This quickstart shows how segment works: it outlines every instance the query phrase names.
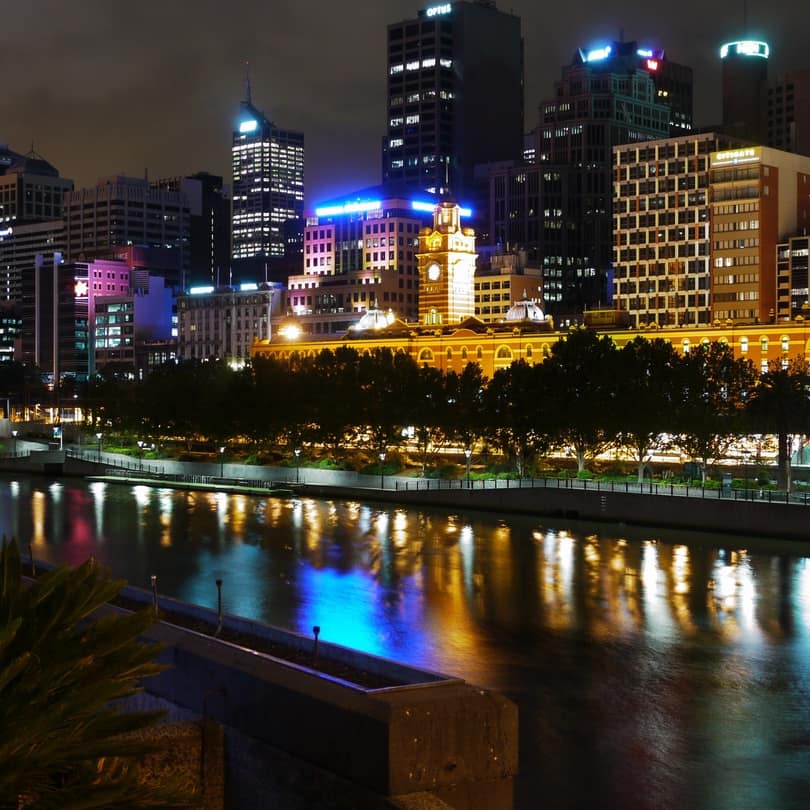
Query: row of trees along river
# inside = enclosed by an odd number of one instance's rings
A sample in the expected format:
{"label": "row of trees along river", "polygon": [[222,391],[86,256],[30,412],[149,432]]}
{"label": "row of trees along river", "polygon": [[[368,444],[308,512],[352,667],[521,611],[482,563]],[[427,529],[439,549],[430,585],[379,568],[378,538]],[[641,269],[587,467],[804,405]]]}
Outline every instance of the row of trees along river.
{"label": "row of trees along river", "polygon": [[288,360],[260,359],[238,371],[219,361],[166,364],[139,382],[116,376],[98,376],[82,394],[86,418],[93,429],[208,442],[246,442],[259,452],[319,445],[337,459],[359,447],[371,453],[390,452],[407,442],[423,467],[445,447],[482,448],[504,454],[520,477],[531,475],[544,457],[563,448],[575,457],[580,473],[599,455],[619,446],[637,464],[640,478],[652,453],[673,448],[706,466],[723,459],[737,438],[746,435],[776,434],[778,441],[778,487],[790,489],[790,438],[807,432],[810,421],[810,374],[805,360],[779,361],[763,374],[721,342],[703,344],[682,355],[667,340],[637,338],[619,350],[609,337],[581,328],[555,344],[542,363],[513,362],[486,380],[477,364],[471,363],[460,373],[421,366],[405,353],[382,349],[367,352],[350,346],[312,356],[291,355]]}

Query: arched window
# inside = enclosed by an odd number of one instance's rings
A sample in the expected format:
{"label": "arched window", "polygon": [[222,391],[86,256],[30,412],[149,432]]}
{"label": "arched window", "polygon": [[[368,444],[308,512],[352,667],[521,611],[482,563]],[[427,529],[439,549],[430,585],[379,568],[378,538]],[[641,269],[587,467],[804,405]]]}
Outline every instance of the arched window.
{"label": "arched window", "polygon": [[483,350],[481,346],[478,346],[476,350],[476,356],[478,361],[482,360],[483,356]]}
{"label": "arched window", "polygon": [[688,354],[690,350],[691,346],[690,340],[686,337],[682,342],[682,349],[684,354]]}
{"label": "arched window", "polygon": [[781,338],[781,351],[784,353],[788,353],[790,346],[790,341],[788,336],[783,335]]}
{"label": "arched window", "polygon": [[760,344],[761,352],[765,355],[768,351],[768,340],[767,336],[762,336],[760,339]]}
{"label": "arched window", "polygon": [[420,351],[418,358],[419,362],[433,362],[434,359],[434,355],[432,350],[428,348],[425,348]]}
{"label": "arched window", "polygon": [[453,352],[451,348],[446,349],[446,356],[447,360],[452,360],[453,356]]}
{"label": "arched window", "polygon": [[526,348],[526,357],[527,359],[531,359],[533,355],[533,348],[531,344],[528,344]]}
{"label": "arched window", "polygon": [[749,348],[749,339],[746,337],[740,337],[740,352],[743,354],[747,353]]}
{"label": "arched window", "polygon": [[513,354],[511,350],[508,346],[503,345],[498,348],[496,355],[496,359],[501,360],[507,360],[511,361],[513,357]]}
{"label": "arched window", "polygon": [[468,351],[466,347],[463,347],[461,352],[462,360],[467,360],[468,355]]}

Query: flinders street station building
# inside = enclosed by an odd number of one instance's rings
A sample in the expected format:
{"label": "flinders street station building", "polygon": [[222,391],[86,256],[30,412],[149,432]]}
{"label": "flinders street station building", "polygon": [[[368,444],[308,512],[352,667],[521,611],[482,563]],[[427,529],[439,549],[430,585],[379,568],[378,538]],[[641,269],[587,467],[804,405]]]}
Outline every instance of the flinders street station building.
{"label": "flinders street station building", "polygon": [[[540,296],[526,294],[532,283],[539,281],[526,270],[526,288],[497,319],[484,315],[476,268],[475,233],[461,224],[461,209],[454,201],[444,200],[434,206],[432,227],[421,228],[418,233],[418,248],[415,254],[418,277],[418,321],[402,320],[393,309],[370,305],[344,333],[319,336],[304,335],[294,315],[286,319],[269,339],[254,341],[251,350],[252,357],[273,357],[284,360],[297,356],[314,356],[325,349],[350,347],[365,353],[382,347],[409,354],[418,364],[460,373],[469,362],[477,363],[486,377],[518,360],[539,364],[550,354],[553,344],[567,336],[570,326],[558,330],[550,317],[543,313]],[[786,365],[794,357],[810,359],[810,314],[771,323],[739,323],[729,320],[687,326],[631,325],[632,319],[623,310],[597,310],[583,313],[582,325],[608,333],[619,348],[639,335],[667,340],[683,353],[703,343],[722,341],[732,347],[736,356],[747,357],[763,372],[773,360]],[[516,289],[514,276],[511,289]]]}

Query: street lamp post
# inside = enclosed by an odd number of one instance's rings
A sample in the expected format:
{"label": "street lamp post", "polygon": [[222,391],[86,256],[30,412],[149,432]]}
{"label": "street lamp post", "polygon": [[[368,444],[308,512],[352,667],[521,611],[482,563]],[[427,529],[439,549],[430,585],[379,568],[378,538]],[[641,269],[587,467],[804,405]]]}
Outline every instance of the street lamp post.
{"label": "street lamp post", "polygon": [[380,488],[383,489],[384,487],[384,470],[383,465],[385,458],[386,454],[383,450],[379,453],[380,471]]}
{"label": "street lamp post", "polygon": [[12,430],[13,444],[13,454],[15,458],[17,454],[17,442],[18,430],[14,429],[16,430]]}
{"label": "street lamp post", "polygon": [[300,483],[300,459],[301,449],[297,447],[294,452],[296,463],[296,484]]}
{"label": "street lamp post", "polygon": [[464,452],[466,459],[466,476],[467,488],[469,489],[471,484],[470,475],[471,453],[471,448],[467,447],[469,448],[465,448]]}
{"label": "street lamp post", "polygon": [[747,500],[749,496],[749,454],[744,452],[743,456],[744,472],[744,498]]}
{"label": "street lamp post", "polygon": [[138,454],[139,462],[139,466],[142,471],[143,467],[143,455],[145,442],[142,440],[138,440],[137,443],[139,450]]}
{"label": "street lamp post", "polygon": [[224,458],[225,446],[219,446],[220,462],[220,478],[224,477]]}
{"label": "street lamp post", "polygon": [[98,442],[98,461],[101,461],[102,442],[103,432],[97,432],[96,435]]}

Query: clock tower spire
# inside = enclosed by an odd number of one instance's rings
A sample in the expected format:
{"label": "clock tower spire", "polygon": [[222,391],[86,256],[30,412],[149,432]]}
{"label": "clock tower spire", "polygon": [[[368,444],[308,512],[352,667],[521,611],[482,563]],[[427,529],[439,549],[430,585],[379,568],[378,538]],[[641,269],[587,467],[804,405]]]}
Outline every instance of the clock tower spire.
{"label": "clock tower spire", "polygon": [[419,250],[417,254],[419,278],[419,322],[423,325],[437,325],[456,324],[474,315],[474,277],[476,258],[474,229],[462,227],[460,208],[456,202],[449,199],[443,199],[435,205],[433,227],[421,229],[419,236]]}

